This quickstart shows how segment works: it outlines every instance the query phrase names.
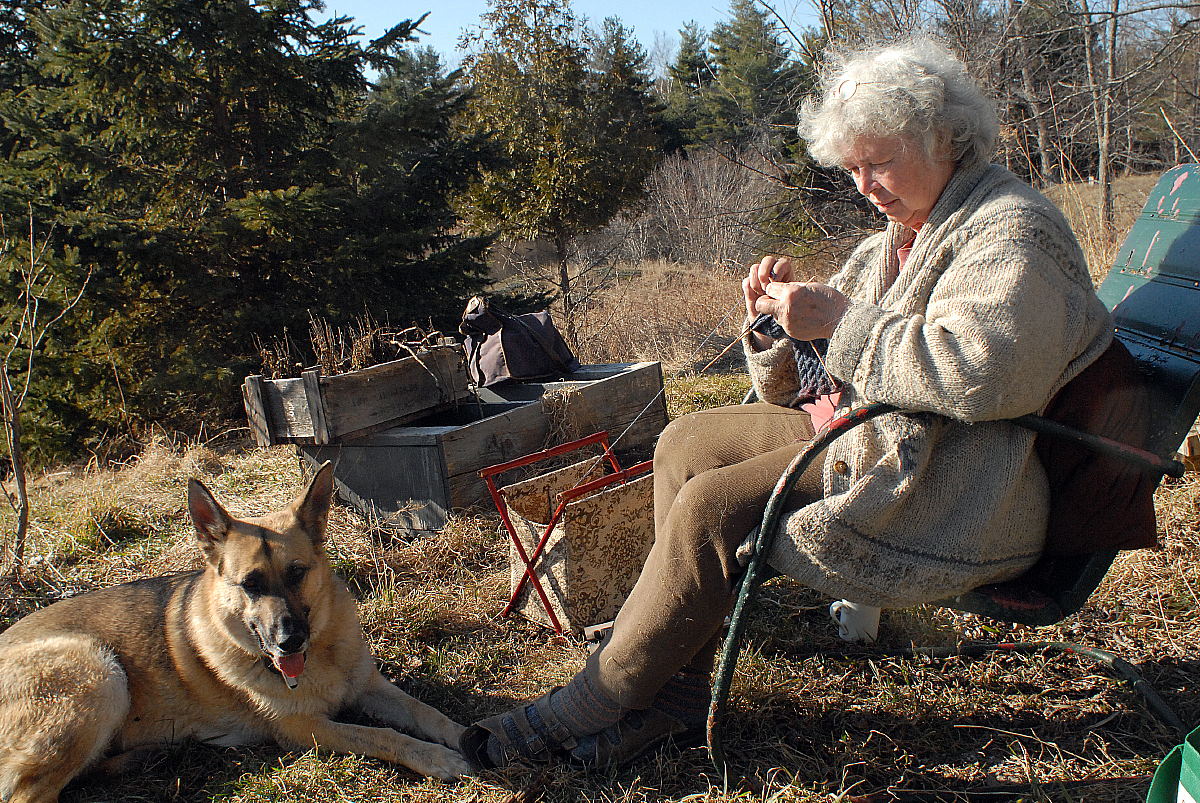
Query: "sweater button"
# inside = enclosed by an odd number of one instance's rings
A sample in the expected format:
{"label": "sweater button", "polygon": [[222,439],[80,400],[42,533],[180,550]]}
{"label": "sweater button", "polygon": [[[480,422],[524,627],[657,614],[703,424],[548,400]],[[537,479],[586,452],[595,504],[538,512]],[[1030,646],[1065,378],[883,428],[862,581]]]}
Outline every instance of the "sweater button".
{"label": "sweater button", "polygon": [[841,475],[846,475],[850,469],[848,465],[845,461],[839,460],[834,462],[832,467],[835,472]]}

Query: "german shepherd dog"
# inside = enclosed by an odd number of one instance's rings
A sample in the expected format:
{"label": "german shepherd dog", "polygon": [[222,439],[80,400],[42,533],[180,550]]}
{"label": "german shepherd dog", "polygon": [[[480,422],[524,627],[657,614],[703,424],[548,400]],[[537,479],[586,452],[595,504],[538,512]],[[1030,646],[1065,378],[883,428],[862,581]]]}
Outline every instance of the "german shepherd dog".
{"label": "german shepherd dog", "polygon": [[[289,749],[313,748],[377,757],[444,780],[468,774],[471,768],[455,749],[463,727],[395,687],[376,670],[362,634],[353,597],[332,572],[322,546],[333,488],[331,464],[324,464],[301,495],[283,510],[247,520],[234,519],[200,481],[189,480],[188,505],[207,568],[100,589],[53,604],[18,621],[0,636],[0,801],[55,801],[66,783],[87,769],[124,770],[132,758],[153,747],[189,739],[221,746],[274,741]],[[353,708],[419,738],[388,728],[334,722],[330,716]]]}

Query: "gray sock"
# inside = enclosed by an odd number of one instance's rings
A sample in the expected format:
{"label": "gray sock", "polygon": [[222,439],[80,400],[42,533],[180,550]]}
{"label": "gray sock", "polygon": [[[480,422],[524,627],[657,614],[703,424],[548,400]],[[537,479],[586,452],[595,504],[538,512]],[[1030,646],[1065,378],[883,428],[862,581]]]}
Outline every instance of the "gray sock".
{"label": "gray sock", "polygon": [[[566,686],[551,694],[549,702],[552,711],[566,729],[578,739],[601,731],[617,722],[625,711],[587,677],[586,672],[581,671]],[[496,766],[503,766],[506,762],[499,741],[493,736],[486,741],[487,757]],[[542,719],[532,704],[525,706],[524,717],[538,732],[543,732]],[[552,741],[547,733],[543,733],[544,737]]]}
{"label": "gray sock", "polygon": [[[706,726],[711,697],[711,673],[689,671],[685,669],[672,676],[658,692],[648,710],[658,711],[683,724],[690,734],[703,733]],[[593,734],[581,737],[578,745],[571,754],[585,763],[594,763],[605,750],[602,746],[606,742],[612,746],[621,745],[630,732],[642,728],[647,720],[645,712],[631,709],[619,721]]]}
{"label": "gray sock", "polygon": [[622,708],[589,679],[585,671],[581,671],[564,687],[550,696],[550,707],[562,723],[576,738],[595,733],[618,721],[624,712]]}

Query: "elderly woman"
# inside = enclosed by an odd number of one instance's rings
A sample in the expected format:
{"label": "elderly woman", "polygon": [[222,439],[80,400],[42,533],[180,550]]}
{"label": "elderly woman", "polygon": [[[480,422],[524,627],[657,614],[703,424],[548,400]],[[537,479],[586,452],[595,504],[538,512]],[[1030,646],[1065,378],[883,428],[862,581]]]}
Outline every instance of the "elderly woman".
{"label": "elderly woman", "polygon": [[[713,659],[741,566],[739,554],[781,472],[836,408],[883,401],[909,411],[871,420],[834,442],[823,461],[804,473],[789,499],[786,529],[767,558],[772,567],[828,595],[875,607],[907,607],[1015,576],[1035,563],[1042,546],[1048,506],[1047,480],[1033,449],[1033,434],[1001,420],[1041,410],[1058,390],[1103,352],[1111,338],[1110,316],[1095,295],[1081,251],[1059,209],[1004,169],[990,164],[998,128],[993,108],[954,57],[933,41],[917,40],[843,61],[826,77],[822,99],[803,108],[801,130],[815,159],[845,169],[859,191],[888,219],[886,229],[864,240],[828,284],[804,282],[787,258],[766,257],[752,267],[742,285],[749,315],[769,314],[791,339],[748,333],[745,343],[750,374],[761,403],[709,410],[679,419],[665,430],[655,452],[655,542],[644,569],[605,642],[567,686],[467,729],[461,748],[477,766],[494,767],[515,760],[567,760],[596,765],[624,763],[668,739],[685,744],[702,739]],[[801,382],[800,367],[813,340],[828,340],[823,362],[837,389]]]}

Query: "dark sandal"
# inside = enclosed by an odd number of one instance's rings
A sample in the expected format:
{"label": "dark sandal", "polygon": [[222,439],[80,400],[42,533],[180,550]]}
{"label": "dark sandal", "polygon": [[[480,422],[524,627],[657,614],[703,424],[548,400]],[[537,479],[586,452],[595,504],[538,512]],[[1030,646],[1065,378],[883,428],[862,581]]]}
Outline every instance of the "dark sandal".
{"label": "dark sandal", "polygon": [[[459,750],[475,769],[495,769],[519,760],[534,763],[548,763],[566,758],[571,750],[578,746],[577,740],[558,719],[550,707],[549,697],[559,686],[530,702],[523,704],[507,712],[484,719],[468,727],[460,737]],[[503,755],[502,763],[496,763],[488,756],[487,743],[490,737],[497,739]]]}
{"label": "dark sandal", "polygon": [[580,738],[578,746],[570,750],[569,757],[571,763],[593,769],[603,769],[626,765],[657,751],[670,743],[681,750],[706,743],[706,731],[704,725],[688,726],[682,721],[658,709],[630,710],[615,724],[595,734]]}

